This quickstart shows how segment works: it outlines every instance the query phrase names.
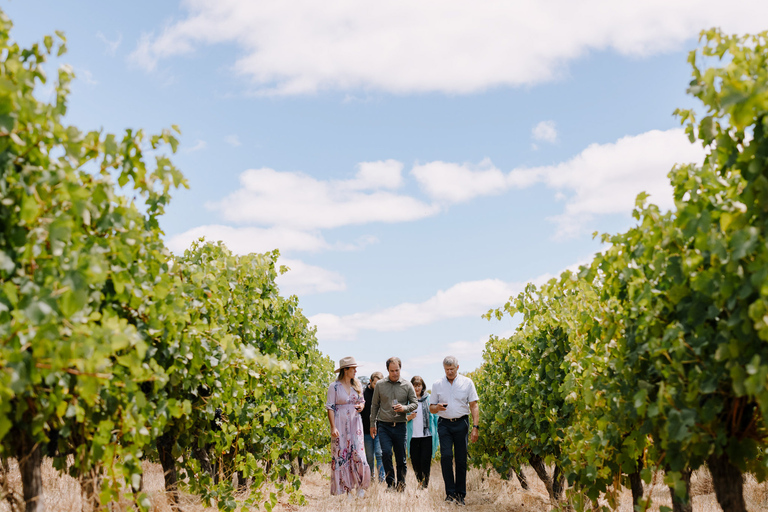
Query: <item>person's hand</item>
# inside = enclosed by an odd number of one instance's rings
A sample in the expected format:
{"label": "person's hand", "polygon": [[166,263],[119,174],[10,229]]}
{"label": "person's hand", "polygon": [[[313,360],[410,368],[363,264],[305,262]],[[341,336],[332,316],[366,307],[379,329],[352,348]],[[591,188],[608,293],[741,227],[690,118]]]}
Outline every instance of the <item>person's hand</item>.
{"label": "person's hand", "polygon": [[335,439],[336,437],[337,439],[340,435],[340,434],[338,430],[339,429],[333,428],[331,432],[331,437]]}
{"label": "person's hand", "polygon": [[393,410],[398,413],[403,412],[404,408],[403,405],[398,403],[399,404],[397,404],[393,406]]}
{"label": "person's hand", "polygon": [[356,405],[355,403],[355,408],[358,413],[361,412],[364,408],[364,404],[358,403]]}
{"label": "person's hand", "polygon": [[478,441],[479,437],[479,430],[474,428],[472,428],[472,433],[470,437],[470,442],[473,443]]}
{"label": "person's hand", "polygon": [[414,419],[417,415],[417,413],[415,411],[407,416],[407,420],[410,421]]}
{"label": "person's hand", "polygon": [[377,434],[377,430],[375,426],[374,428],[373,425],[370,429],[370,434],[372,438],[375,438]]}

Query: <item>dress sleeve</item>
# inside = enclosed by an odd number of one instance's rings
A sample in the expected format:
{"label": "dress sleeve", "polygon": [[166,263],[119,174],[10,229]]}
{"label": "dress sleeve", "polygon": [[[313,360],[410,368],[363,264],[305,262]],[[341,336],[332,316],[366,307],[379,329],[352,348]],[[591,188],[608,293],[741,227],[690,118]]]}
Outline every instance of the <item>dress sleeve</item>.
{"label": "dress sleeve", "polygon": [[332,410],[337,411],[336,404],[336,383],[334,382],[328,387],[326,406],[326,410]]}

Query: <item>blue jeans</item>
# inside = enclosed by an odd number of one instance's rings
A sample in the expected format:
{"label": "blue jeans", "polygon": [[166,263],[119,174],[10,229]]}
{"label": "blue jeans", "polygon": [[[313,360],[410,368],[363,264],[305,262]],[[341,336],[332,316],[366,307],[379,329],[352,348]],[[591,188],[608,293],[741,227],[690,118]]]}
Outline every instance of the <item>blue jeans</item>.
{"label": "blue jeans", "polygon": [[[385,476],[388,488],[396,487],[400,491],[405,490],[405,480],[407,471],[406,460],[406,423],[389,424],[381,422],[377,422],[377,437],[380,438]],[[397,474],[397,478],[395,478],[392,457],[394,451]]]}
{"label": "blue jeans", "polygon": [[378,468],[379,482],[383,482],[385,478],[385,472],[382,460],[382,451],[380,443],[380,435],[373,438],[368,432],[364,436],[364,443],[367,461],[371,470],[371,476],[375,477],[374,466],[374,457]]}
{"label": "blue jeans", "polygon": [[[441,468],[447,497],[464,499],[466,495],[466,481],[469,425],[469,417],[465,416],[455,421],[451,421],[440,418],[438,422],[438,430],[441,458]],[[454,454],[455,456],[455,479],[454,476]]]}

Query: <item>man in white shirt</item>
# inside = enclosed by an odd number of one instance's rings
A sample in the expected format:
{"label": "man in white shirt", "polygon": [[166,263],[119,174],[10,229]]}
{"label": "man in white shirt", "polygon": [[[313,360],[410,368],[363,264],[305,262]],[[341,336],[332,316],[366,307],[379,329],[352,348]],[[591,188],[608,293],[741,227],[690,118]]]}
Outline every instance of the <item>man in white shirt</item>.
{"label": "man in white shirt", "polygon": [[[479,416],[478,397],[474,384],[471,379],[458,374],[459,363],[455,357],[447,356],[443,362],[445,377],[433,383],[430,401],[430,412],[438,414],[438,432],[441,456],[441,466],[446,492],[446,501],[464,505],[466,493],[466,484],[468,436],[472,442],[476,442],[479,436]],[[454,479],[453,462],[454,454],[456,459],[455,466],[456,471]],[[471,436],[469,418],[471,412],[472,419]]]}

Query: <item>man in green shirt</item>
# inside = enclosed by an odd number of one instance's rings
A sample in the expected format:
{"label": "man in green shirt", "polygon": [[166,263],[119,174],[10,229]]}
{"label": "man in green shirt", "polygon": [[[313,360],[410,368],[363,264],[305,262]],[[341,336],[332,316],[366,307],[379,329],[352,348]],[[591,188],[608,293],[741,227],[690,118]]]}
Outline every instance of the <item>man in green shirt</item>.
{"label": "man in green shirt", "polygon": [[[372,437],[379,435],[386,481],[389,489],[394,488],[401,492],[405,490],[405,479],[407,470],[406,461],[406,416],[417,408],[418,404],[414,388],[408,380],[400,377],[400,372],[402,364],[400,359],[396,357],[391,357],[386,362],[388,377],[379,381],[375,386],[372,400],[370,422],[371,426],[370,431]],[[392,451],[394,451],[397,470],[397,479],[395,476],[392,459]]]}

